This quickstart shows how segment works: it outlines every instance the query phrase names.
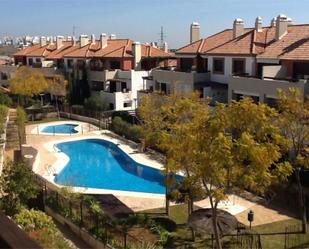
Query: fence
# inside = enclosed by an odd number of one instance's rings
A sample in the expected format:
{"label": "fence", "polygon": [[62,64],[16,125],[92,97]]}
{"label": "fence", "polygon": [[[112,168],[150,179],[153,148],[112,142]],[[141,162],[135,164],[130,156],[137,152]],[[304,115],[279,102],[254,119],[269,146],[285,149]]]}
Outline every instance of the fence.
{"label": "fence", "polygon": [[85,229],[92,234],[104,244],[108,244],[116,248],[131,248],[136,247],[142,244],[143,242],[137,238],[130,235],[126,228],[127,227],[114,225],[112,220],[108,217],[93,210],[88,202],[82,199],[70,196],[65,196],[54,190],[46,188],[44,192],[45,205],[52,209],[55,212],[61,215],[72,222],[76,225]]}

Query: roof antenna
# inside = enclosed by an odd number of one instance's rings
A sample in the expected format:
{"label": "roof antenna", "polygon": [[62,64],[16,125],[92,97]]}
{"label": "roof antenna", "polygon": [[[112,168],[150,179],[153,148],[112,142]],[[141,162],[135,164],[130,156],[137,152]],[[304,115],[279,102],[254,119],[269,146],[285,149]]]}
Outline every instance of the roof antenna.
{"label": "roof antenna", "polygon": [[73,24],[72,31],[72,36],[75,37],[76,30],[78,27],[74,25]]}
{"label": "roof antenna", "polygon": [[161,26],[161,30],[159,34],[160,36],[160,48],[163,48],[164,44],[164,38],[166,38],[166,36],[163,30],[163,26]]}

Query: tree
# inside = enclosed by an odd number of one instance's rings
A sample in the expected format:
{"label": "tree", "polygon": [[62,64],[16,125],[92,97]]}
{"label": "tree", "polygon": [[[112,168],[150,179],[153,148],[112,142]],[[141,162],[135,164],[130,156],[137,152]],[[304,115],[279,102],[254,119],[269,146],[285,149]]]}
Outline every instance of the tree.
{"label": "tree", "polygon": [[42,92],[48,88],[48,81],[45,77],[42,72],[41,73],[38,69],[34,69],[24,66],[22,66],[17,69],[15,77],[11,78],[10,81],[10,89],[13,94],[15,94],[19,95],[19,103],[20,101],[20,97],[23,101],[24,99],[25,98],[32,97]]}
{"label": "tree", "polygon": [[279,101],[278,102],[278,106],[280,114],[278,122],[281,128],[283,134],[289,141],[289,158],[291,163],[293,167],[296,178],[298,189],[299,198],[300,212],[302,223],[303,232],[307,232],[307,226],[306,207],[301,183],[300,178],[300,170],[302,166],[309,167],[308,163],[306,163],[308,156],[308,150],[306,147],[305,143],[309,138],[308,118],[309,118],[309,100],[303,101],[300,93],[298,89],[294,88],[290,88],[287,93],[283,92],[282,90],[278,90]]}
{"label": "tree", "polygon": [[24,163],[18,163],[8,162],[4,167],[2,174],[0,178],[0,206],[8,216],[9,215],[12,216],[19,212],[23,206],[27,205],[28,200],[37,196],[40,190],[39,184],[37,184],[31,171]]}
{"label": "tree", "polygon": [[16,110],[16,121],[18,130],[19,144],[21,148],[21,145],[25,143],[26,136],[25,135],[25,124],[27,121],[27,115],[24,109],[20,106],[18,106]]}
{"label": "tree", "polygon": [[213,216],[213,224],[217,248],[222,248],[220,236],[217,224],[217,207],[219,202],[227,198],[228,194],[236,187],[242,189],[250,189],[256,193],[263,194],[267,187],[274,182],[280,180],[285,180],[291,172],[290,164],[281,160],[285,150],[285,140],[282,136],[279,129],[274,122],[278,114],[275,110],[263,104],[256,104],[250,99],[245,98],[239,102],[233,102],[228,105],[218,104],[212,111],[206,102],[193,95],[183,97],[176,94],[171,96],[164,96],[160,106],[151,107],[151,103],[158,103],[155,96],[148,96],[143,99],[140,111],[146,131],[151,133],[151,129],[158,134],[158,145],[166,153],[166,170],[175,174],[180,171],[185,173],[185,178],[189,180],[192,189],[196,188],[202,190],[202,194],[209,198]]}
{"label": "tree", "polygon": [[7,95],[9,94],[1,93],[0,91],[0,105],[2,105],[11,106],[12,104],[12,99]]}
{"label": "tree", "polygon": [[49,81],[48,92],[55,97],[55,100],[57,112],[58,118],[60,118],[58,102],[58,98],[61,97],[63,97],[62,98],[66,96],[66,91],[68,83],[68,81],[64,79],[65,78],[61,75],[57,74],[53,79]]}

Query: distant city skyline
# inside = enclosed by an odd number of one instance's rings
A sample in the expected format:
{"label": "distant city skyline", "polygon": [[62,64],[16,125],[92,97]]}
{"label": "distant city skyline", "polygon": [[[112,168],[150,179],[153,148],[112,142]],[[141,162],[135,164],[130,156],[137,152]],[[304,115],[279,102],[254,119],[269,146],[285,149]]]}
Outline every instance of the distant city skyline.
{"label": "distant city skyline", "polygon": [[163,25],[165,36],[170,48],[179,48],[189,42],[189,27],[192,22],[198,22],[201,26],[201,38],[231,27],[234,19],[238,17],[243,19],[246,27],[253,27],[256,16],[261,16],[263,20],[263,26],[267,26],[272,18],[282,13],[292,18],[296,24],[309,23],[308,11],[309,7],[309,0],[249,0],[221,0],[217,1],[203,0],[100,0],[47,0],[43,1],[37,0],[0,0],[1,13],[0,18],[0,36],[10,35],[17,36],[29,35],[34,36],[54,36],[59,35],[72,36],[74,26],[78,27],[75,30],[76,37],[81,34],[95,34],[97,38],[100,33],[112,33],[121,38],[128,38],[142,42],[157,42],[160,38],[160,30]]}

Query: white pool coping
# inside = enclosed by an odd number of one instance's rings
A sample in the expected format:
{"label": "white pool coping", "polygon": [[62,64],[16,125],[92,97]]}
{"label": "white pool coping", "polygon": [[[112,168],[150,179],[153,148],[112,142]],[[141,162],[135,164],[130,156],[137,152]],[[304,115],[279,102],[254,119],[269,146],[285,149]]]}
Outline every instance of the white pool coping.
{"label": "white pool coping", "polygon": [[[88,126],[89,124],[82,122],[77,121],[73,121],[69,120],[70,121],[57,121],[45,123],[40,123],[36,125],[36,128],[34,128],[31,130],[31,134],[43,135],[52,136],[73,136],[80,135],[82,134],[84,129],[83,127]],[[50,126],[58,125],[62,125],[63,124],[69,124],[78,125],[73,129],[77,131],[77,133],[53,133],[43,132],[42,130],[47,127]],[[86,132],[86,129],[85,130]]]}
{"label": "white pool coping", "polygon": [[[130,146],[125,144],[117,139],[109,137],[109,136],[105,134],[109,131],[97,131],[92,133],[95,135],[85,135],[77,137],[69,137],[71,138],[57,140],[45,143],[44,147],[49,153],[53,153],[57,159],[46,171],[42,176],[47,180],[53,184],[59,187],[70,187],[75,192],[85,193],[90,194],[112,194],[118,196],[140,197],[144,198],[148,198],[165,199],[165,194],[159,194],[153,193],[128,191],[105,189],[68,186],[60,185],[55,182],[55,174],[59,174],[64,167],[66,166],[70,159],[66,154],[62,152],[57,149],[56,144],[67,142],[90,139],[99,139],[114,143],[125,153],[133,160],[138,163],[153,168],[161,170],[163,169],[163,165],[158,162],[151,159],[145,158],[145,154],[141,153],[136,153]],[[35,165],[39,164],[40,157],[37,158]],[[34,169],[38,167],[36,166]]]}

